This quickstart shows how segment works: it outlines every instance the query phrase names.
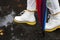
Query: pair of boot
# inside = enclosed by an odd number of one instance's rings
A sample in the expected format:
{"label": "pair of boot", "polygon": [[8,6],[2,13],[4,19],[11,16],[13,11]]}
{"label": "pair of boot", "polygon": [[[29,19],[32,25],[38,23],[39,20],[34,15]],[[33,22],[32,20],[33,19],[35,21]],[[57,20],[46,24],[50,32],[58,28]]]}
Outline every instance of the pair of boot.
{"label": "pair of boot", "polygon": [[[24,10],[25,12],[20,16],[16,16],[14,19],[15,22],[20,23],[26,23],[30,25],[35,25],[36,24],[36,20],[34,14],[34,12],[32,11]],[[51,16],[48,22],[47,24],[46,22],[45,31],[46,31],[50,32],[56,30],[58,28],[60,28],[60,13],[56,13],[58,14],[51,14]]]}

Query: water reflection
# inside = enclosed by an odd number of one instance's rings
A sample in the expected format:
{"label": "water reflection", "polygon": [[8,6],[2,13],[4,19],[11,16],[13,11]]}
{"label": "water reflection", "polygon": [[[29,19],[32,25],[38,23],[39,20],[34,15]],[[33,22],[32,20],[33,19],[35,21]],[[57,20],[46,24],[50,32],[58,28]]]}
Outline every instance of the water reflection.
{"label": "water reflection", "polygon": [[15,13],[13,10],[11,13],[3,17],[0,17],[0,27],[9,25],[9,24],[13,22],[13,20]]}

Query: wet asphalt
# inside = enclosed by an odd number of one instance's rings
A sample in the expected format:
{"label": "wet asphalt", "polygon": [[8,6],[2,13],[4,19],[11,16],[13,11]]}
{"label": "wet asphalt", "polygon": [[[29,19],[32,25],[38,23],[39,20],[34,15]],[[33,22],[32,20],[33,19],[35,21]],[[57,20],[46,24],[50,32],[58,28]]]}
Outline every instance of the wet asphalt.
{"label": "wet asphalt", "polygon": [[37,21],[36,25],[30,26],[32,25],[24,24],[18,24],[13,21],[14,17],[20,15],[21,15],[20,12],[26,9],[26,2],[27,4],[26,0],[25,1],[23,0],[4,0],[6,1],[2,0],[0,2],[0,31],[2,28],[4,35],[2,37],[0,34],[0,40],[43,40],[44,39],[42,31],[42,27],[40,27],[40,25],[38,21],[37,14],[38,13],[35,14],[36,20]]}

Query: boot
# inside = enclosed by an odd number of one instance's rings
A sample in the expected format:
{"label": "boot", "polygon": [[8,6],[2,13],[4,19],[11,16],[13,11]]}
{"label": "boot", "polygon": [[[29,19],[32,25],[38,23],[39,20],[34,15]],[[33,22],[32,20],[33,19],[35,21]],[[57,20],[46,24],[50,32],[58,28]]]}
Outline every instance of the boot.
{"label": "boot", "polygon": [[34,15],[34,11],[36,11],[36,0],[27,0],[27,10],[23,10],[26,11],[20,16],[16,16],[14,19],[15,22],[20,23],[26,23],[30,25],[35,25],[36,24],[36,20]]}
{"label": "boot", "polygon": [[45,31],[50,32],[51,32],[59,28],[60,28],[60,12],[56,14],[51,16],[49,20],[48,19],[48,23],[46,23],[45,30]]}
{"label": "boot", "polygon": [[58,0],[47,0],[47,7],[49,10],[51,14],[50,18],[46,24],[45,29],[45,31],[50,32],[51,32],[59,28],[60,28],[60,8]]}
{"label": "boot", "polygon": [[20,16],[16,16],[14,19],[15,22],[20,23],[26,23],[30,25],[35,25],[36,24],[36,20],[34,15],[34,11],[23,10],[25,11],[24,14],[23,14]]}

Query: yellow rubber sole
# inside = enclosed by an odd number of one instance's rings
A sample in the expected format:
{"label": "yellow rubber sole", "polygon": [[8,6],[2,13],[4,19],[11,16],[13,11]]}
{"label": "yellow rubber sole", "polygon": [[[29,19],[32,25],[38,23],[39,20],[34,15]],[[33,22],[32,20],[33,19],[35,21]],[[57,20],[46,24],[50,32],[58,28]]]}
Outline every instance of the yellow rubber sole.
{"label": "yellow rubber sole", "polygon": [[34,22],[24,22],[18,21],[14,19],[14,22],[19,23],[25,23],[29,25],[35,25],[36,24],[35,20]]}
{"label": "yellow rubber sole", "polygon": [[54,28],[49,30],[44,30],[47,32],[52,32],[59,28],[60,28],[60,26],[58,26]]}

